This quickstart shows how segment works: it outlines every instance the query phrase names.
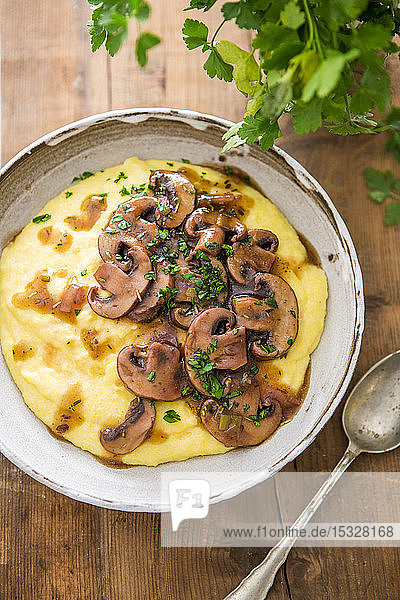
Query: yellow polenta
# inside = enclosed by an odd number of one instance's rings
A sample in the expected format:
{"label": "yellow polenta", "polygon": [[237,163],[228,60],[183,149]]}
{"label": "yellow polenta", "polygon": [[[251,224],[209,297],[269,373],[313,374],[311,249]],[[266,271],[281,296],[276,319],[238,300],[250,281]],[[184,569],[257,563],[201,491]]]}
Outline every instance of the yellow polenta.
{"label": "yellow polenta", "polygon": [[[86,286],[96,285],[93,275],[100,263],[97,240],[111,213],[124,199],[121,190],[147,183],[151,169],[170,169],[187,168],[186,164],[156,160],[143,161],[131,157],[122,165],[109,168],[75,184],[47,204],[40,213],[52,215],[46,223],[29,223],[23,230],[3,251],[0,264],[1,340],[4,356],[27,405],[52,430],[60,411],[69,410],[76,416],[74,424],[63,436],[73,444],[102,458],[114,458],[99,443],[99,430],[122,422],[132,397],[117,374],[116,365],[117,354],[124,346],[143,342],[157,326],[157,320],[147,325],[138,325],[125,318],[115,321],[99,317],[86,302],[80,313],[70,323],[54,314],[44,314],[31,308],[17,308],[12,301],[13,295],[23,292],[38,273],[46,272],[47,287],[51,296],[57,298],[71,281]],[[321,268],[309,262],[306,250],[294,229],[275,206],[258,192],[241,181],[234,179],[231,188],[242,194],[245,214],[241,219],[249,228],[262,228],[272,230],[279,238],[278,259],[274,268],[293,288],[299,302],[299,331],[297,339],[285,359],[258,363],[262,372],[274,372],[274,382],[296,393],[302,386],[312,352],[318,344],[323,327],[326,308],[327,288],[326,277]],[[209,434],[184,400],[170,402],[156,402],[156,419],[151,437],[134,451],[119,458],[125,464],[156,465],[167,461],[182,460],[199,455],[224,453],[229,450]],[[90,230],[75,231],[66,218],[80,214],[82,202],[90,194],[106,194],[106,208]],[[196,184],[212,193],[225,193],[228,176],[208,168],[190,165],[190,171],[197,179]],[[86,332],[95,332],[98,348],[102,349],[96,359],[83,342]],[[168,409],[174,409],[181,417],[180,422],[168,423],[162,417]],[[53,227],[53,233],[44,244],[42,231],[47,226]],[[67,243],[61,252],[56,239],[66,233]],[[184,340],[184,332],[180,331],[180,341]]]}

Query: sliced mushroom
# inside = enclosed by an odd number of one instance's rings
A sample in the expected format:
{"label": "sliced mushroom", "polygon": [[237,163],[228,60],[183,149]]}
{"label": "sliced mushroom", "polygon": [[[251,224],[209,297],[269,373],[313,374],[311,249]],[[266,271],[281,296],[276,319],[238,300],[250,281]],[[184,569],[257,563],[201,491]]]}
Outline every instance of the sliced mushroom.
{"label": "sliced mushroom", "polygon": [[209,254],[213,255],[217,255],[225,238],[225,232],[229,232],[233,234],[232,241],[236,242],[245,238],[247,234],[247,227],[235,217],[229,216],[225,214],[204,208],[199,208],[190,215],[187,220],[184,229],[187,236],[191,238],[200,238],[196,246],[189,256],[189,259],[196,254],[196,251],[200,249]]}
{"label": "sliced mushroom", "polygon": [[149,400],[136,398],[131,402],[123,423],[113,428],[105,428],[100,431],[100,442],[105,450],[115,455],[123,455],[131,452],[139,446],[150,436],[155,418],[155,409]]}
{"label": "sliced mushroom", "polygon": [[111,262],[105,262],[101,264],[94,275],[95,278],[104,290],[108,292],[109,296],[99,296],[99,288],[93,287],[89,290],[88,297],[88,301],[93,311],[101,316],[113,319],[119,318],[132,310],[142,299],[145,292],[150,284],[150,280],[144,277],[151,269],[150,259],[144,249],[134,245],[127,254],[131,262],[131,268],[128,272],[124,272]]}
{"label": "sliced mushroom", "polygon": [[98,242],[98,246],[100,255],[103,260],[113,262],[121,268],[129,268],[129,262],[126,255],[132,245],[137,245],[146,247],[149,242],[154,242],[158,234],[158,228],[154,222],[157,205],[156,198],[146,196],[133,198],[121,204],[113,214],[103,232],[99,235]]}
{"label": "sliced mushroom", "polygon": [[60,301],[57,308],[61,312],[66,313],[70,313],[81,309],[86,299],[87,292],[88,288],[75,283],[71,283],[67,288],[65,288],[61,296]]}
{"label": "sliced mushroom", "polygon": [[249,329],[259,333],[249,336],[252,340],[251,347],[252,354],[262,360],[273,359],[283,355],[288,351],[296,339],[298,328],[298,305],[296,297],[290,285],[279,276],[268,273],[262,273],[255,276],[254,285],[257,296],[245,296],[233,299],[232,304],[237,316],[237,324],[244,325]]}
{"label": "sliced mushroom", "polygon": [[152,276],[155,277],[154,281],[150,279],[150,285],[143,296],[141,301],[126,315],[134,322],[148,322],[154,319],[159,313],[165,301],[165,297],[160,293],[160,289],[173,288],[173,278],[169,273],[165,274],[166,263],[155,263],[151,272]]}
{"label": "sliced mushroom", "polygon": [[172,309],[171,314],[171,320],[173,324],[182,329],[188,329],[193,320],[200,311],[198,305],[187,302],[184,302]]}
{"label": "sliced mushroom", "polygon": [[267,230],[254,229],[249,231],[248,239],[243,242],[237,242],[232,245],[233,256],[227,258],[227,265],[229,272],[234,280],[241,285],[245,285],[249,283],[257,272],[270,272],[276,258],[275,253],[279,243],[278,238],[271,232]]}
{"label": "sliced mushroom", "polygon": [[146,347],[134,346],[127,346],[120,351],[117,360],[117,367],[120,378],[129,390],[134,394],[157,400],[170,401],[180,398],[183,385],[185,381],[179,349],[166,341],[161,342],[155,341]]}
{"label": "sliced mushroom", "polygon": [[216,385],[218,389],[217,395],[222,396],[222,389],[215,375],[214,370],[235,370],[247,363],[246,335],[244,327],[236,327],[236,318],[232,312],[224,308],[211,308],[201,312],[192,322],[188,331],[185,343],[185,364],[187,373],[192,384],[196,389],[207,396],[214,395]]}
{"label": "sliced mushroom", "polygon": [[151,173],[149,180],[149,188],[154,192],[158,199],[158,207],[155,214],[157,223],[166,228],[174,228],[180,226],[187,215],[193,211],[195,204],[195,199],[196,189],[189,179],[179,172],[164,170],[158,170]]}
{"label": "sliced mushroom", "polygon": [[211,194],[197,193],[197,207],[205,207],[213,209],[217,207],[218,209],[223,208],[227,209],[231,208],[233,204],[241,199],[241,195],[235,195],[231,193],[221,194]]}
{"label": "sliced mushroom", "polygon": [[214,399],[208,399],[203,402],[200,411],[200,417],[203,424],[211,435],[228,447],[250,446],[259,444],[271,436],[280,424],[282,416],[282,409],[278,400],[270,394],[262,399],[259,385],[256,381],[252,381],[251,385],[241,386],[241,393],[228,401],[219,402]]}

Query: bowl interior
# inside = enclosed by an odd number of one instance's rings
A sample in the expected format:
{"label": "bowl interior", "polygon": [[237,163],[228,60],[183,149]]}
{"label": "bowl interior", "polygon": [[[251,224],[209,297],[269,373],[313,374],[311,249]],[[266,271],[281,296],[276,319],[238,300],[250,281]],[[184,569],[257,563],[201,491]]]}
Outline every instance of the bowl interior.
{"label": "bowl interior", "polygon": [[[351,376],[359,350],[363,325],[363,296],[361,275],[355,251],[347,229],[325,192],[299,164],[279,149],[265,153],[255,146],[236,149],[225,155],[225,164],[239,167],[251,176],[262,190],[288,218],[291,223],[316,249],[328,278],[329,294],[326,324],[319,346],[313,355],[309,391],[296,418],[278,431],[269,441],[257,447],[237,450],[224,455],[194,458],[182,463],[170,463],[155,468],[145,467],[117,470],[104,466],[89,454],[50,436],[46,428],[25,405],[1,355],[0,377],[3,393],[0,405],[0,448],[7,457],[30,475],[60,492],[80,500],[105,507],[126,510],[160,511],[168,509],[168,499],[161,495],[161,475],[172,471],[189,478],[197,472],[210,472],[211,501],[215,502],[232,496],[265,479],[301,452],[312,440],[330,416],[342,397]],[[21,153],[4,168],[0,181],[0,243],[2,248],[37,213],[46,202],[68,186],[77,172],[99,170],[122,162],[128,157],[175,159],[187,158],[194,163],[220,163],[221,136],[230,123],[206,115],[165,109],[116,112],[89,118],[46,136]]]}

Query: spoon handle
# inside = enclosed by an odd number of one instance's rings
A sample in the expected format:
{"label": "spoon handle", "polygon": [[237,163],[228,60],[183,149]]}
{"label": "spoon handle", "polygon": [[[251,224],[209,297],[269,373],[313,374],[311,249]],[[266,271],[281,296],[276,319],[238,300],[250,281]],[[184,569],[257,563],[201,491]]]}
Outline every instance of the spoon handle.
{"label": "spoon handle", "polygon": [[[277,572],[285,561],[296,540],[295,536],[284,536],[277,545],[272,548],[264,560],[256,567],[249,574],[224,600],[264,600],[274,581]],[[350,443],[345,453],[335,468],[293,524],[292,528],[299,529],[304,528],[307,524],[324,499],[354,459],[360,454],[361,450]]]}

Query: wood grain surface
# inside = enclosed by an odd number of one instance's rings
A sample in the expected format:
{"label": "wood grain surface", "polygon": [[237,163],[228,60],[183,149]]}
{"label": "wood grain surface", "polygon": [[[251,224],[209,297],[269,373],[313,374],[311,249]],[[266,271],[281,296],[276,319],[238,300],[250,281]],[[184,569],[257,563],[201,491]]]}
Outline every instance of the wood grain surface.
{"label": "wood grain surface", "polygon": [[[0,463],[0,600],[220,600],[266,555],[264,549],[163,549],[160,545],[160,516],[107,511],[70,500],[34,481],[1,456]],[[144,106],[168,106],[194,109],[235,120],[240,119],[245,101],[232,85],[209,79],[201,68],[201,52],[187,52],[179,32],[184,18],[185,0],[153,1],[154,11],[148,28],[163,37],[163,44],[151,51],[148,69],[142,70],[135,64],[132,38],[116,58],[110,59],[103,50],[92,56],[85,25],[88,15],[86,0],[1,0],[2,162],[39,136],[70,121],[104,110]],[[279,144],[305,165],[330,194],[349,227],[359,254],[365,279],[367,311],[366,328],[355,380],[380,358],[398,347],[400,334],[400,225],[387,230],[382,224],[382,209],[369,201],[361,173],[366,166],[398,169],[384,153],[384,137],[333,137],[323,131],[298,138],[287,123]],[[268,597],[272,600],[394,600],[400,597],[400,552],[396,549],[294,549]],[[340,408],[307,450],[287,470],[330,471],[345,450],[346,442],[340,423]],[[368,471],[400,471],[400,452],[379,456],[361,456],[353,468]],[[249,47],[249,32],[233,30],[233,38],[244,47]],[[399,68],[393,64],[395,95],[400,102]],[[212,10],[207,19],[213,28],[218,22],[218,12]]]}

